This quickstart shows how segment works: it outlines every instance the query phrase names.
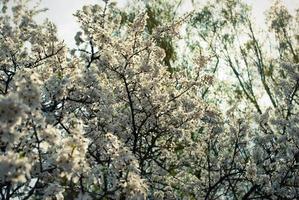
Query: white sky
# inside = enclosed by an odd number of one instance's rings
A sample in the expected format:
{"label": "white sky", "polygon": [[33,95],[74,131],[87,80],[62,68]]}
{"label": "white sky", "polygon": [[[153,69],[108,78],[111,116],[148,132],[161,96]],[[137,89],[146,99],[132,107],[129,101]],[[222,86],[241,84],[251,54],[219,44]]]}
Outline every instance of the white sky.
{"label": "white sky", "polygon": [[[72,14],[79,9],[84,5],[91,4],[95,4],[100,2],[103,0],[41,0],[41,6],[50,9],[45,13],[43,17],[47,17],[57,25],[58,29],[58,33],[61,39],[65,41],[68,46],[74,47],[74,37],[79,28],[75,18]],[[254,18],[257,19],[255,23],[263,25],[264,15],[264,11],[271,5],[271,0],[245,0],[248,4],[252,5]],[[299,0],[282,0],[285,4],[290,10],[294,11],[295,8],[299,8]],[[121,7],[125,5],[126,0],[116,0]],[[201,0],[194,0],[199,2],[203,0]],[[188,3],[187,6],[188,8]],[[186,5],[185,8],[186,10]]]}

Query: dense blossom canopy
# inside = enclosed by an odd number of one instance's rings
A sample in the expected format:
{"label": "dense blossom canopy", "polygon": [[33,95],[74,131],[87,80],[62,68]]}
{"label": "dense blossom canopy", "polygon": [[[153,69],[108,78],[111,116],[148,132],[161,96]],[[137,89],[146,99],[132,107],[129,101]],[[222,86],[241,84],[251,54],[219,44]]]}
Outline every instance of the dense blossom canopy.
{"label": "dense blossom canopy", "polygon": [[[101,4],[84,6],[74,14],[82,28],[74,35],[77,49],[69,49],[57,36],[56,26],[47,19],[42,24],[35,21],[36,17],[45,10],[34,7],[26,1],[20,0],[10,2],[1,0],[0,27],[0,199],[46,199],[50,200],[71,199],[85,200],[90,199],[293,199],[299,198],[299,122],[298,118],[299,60],[298,33],[299,15],[294,16],[277,0],[267,13],[269,28],[259,32],[250,18],[250,10],[241,0],[213,0],[202,6],[195,5],[196,11],[178,17],[177,10],[183,1],[176,0],[171,3],[162,1],[130,1],[135,5],[122,10],[112,1],[104,0]],[[218,80],[217,71],[224,73],[230,72],[231,82]],[[270,44],[262,38],[265,32],[273,39]],[[267,98],[268,105],[263,105],[262,98]],[[183,40],[185,51],[181,51],[180,45]],[[184,27],[185,37],[179,36]]]}

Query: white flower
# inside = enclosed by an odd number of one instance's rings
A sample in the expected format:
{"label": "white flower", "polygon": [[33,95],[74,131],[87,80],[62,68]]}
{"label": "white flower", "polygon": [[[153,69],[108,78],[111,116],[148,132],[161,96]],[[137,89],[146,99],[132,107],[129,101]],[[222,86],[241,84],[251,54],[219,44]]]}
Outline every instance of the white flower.
{"label": "white flower", "polygon": [[146,200],[147,186],[143,180],[137,174],[133,173],[129,173],[127,180],[127,181],[122,184],[123,189],[126,194],[126,198],[128,199],[141,200]]}
{"label": "white flower", "polygon": [[40,99],[41,95],[40,86],[42,83],[39,78],[39,76],[35,71],[31,70],[22,70],[21,72],[20,70],[20,74],[16,79],[16,83],[18,95],[19,97],[22,101],[24,103],[31,108],[35,109],[39,107],[40,107]]}
{"label": "white flower", "polygon": [[28,180],[26,179],[30,177],[30,171],[31,167],[30,163],[32,164],[27,158],[22,156],[20,152],[19,154],[13,152],[9,152],[5,154],[0,156],[0,182],[13,181],[11,182],[18,183],[23,183],[27,181]]}
{"label": "white flower", "polygon": [[10,127],[18,122],[23,113],[23,107],[21,103],[16,95],[8,95],[10,96],[0,98],[0,127]]}
{"label": "white flower", "polygon": [[257,168],[256,164],[250,161],[250,162],[247,163],[246,172],[247,179],[248,178],[252,180],[256,180],[257,176]]}
{"label": "white flower", "polygon": [[63,200],[64,198],[63,194],[64,190],[62,186],[59,185],[61,184],[55,183],[49,183],[48,187],[45,190],[45,192],[43,198],[45,200],[50,200],[54,199],[54,197],[58,200]]}
{"label": "white flower", "polygon": [[75,200],[91,200],[92,198],[87,194],[89,193],[84,193],[80,192],[78,196]]}

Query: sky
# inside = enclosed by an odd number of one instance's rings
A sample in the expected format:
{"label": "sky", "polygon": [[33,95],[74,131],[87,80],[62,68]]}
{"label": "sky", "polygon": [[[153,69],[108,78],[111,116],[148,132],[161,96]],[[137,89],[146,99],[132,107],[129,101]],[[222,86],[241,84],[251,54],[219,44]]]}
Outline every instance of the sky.
{"label": "sky", "polygon": [[[41,0],[41,6],[49,9],[41,18],[47,17],[57,25],[58,29],[59,38],[63,39],[68,46],[75,47],[74,37],[79,28],[75,18],[72,14],[79,9],[84,5],[91,4],[95,4],[101,2],[101,0]],[[264,24],[264,13],[267,8],[271,5],[271,0],[245,0],[248,4],[252,6],[253,14],[255,20],[256,18],[256,23],[260,25]],[[286,6],[293,12],[295,8],[299,8],[299,0],[283,0]],[[116,0],[119,6],[123,6],[126,4],[126,0]],[[188,10],[190,7],[188,3],[183,6],[183,10]],[[204,0],[194,0],[200,2]]]}

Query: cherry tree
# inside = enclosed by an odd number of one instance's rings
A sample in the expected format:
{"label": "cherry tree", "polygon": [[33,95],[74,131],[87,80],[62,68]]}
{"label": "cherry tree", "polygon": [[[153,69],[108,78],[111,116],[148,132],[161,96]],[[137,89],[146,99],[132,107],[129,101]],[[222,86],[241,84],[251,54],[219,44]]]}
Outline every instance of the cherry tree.
{"label": "cherry tree", "polygon": [[85,6],[75,14],[81,26],[82,31],[77,33],[75,37],[78,49],[67,53],[67,48],[57,37],[55,25],[48,21],[38,25],[33,18],[44,10],[29,9],[24,1],[18,1],[12,6],[12,15],[5,11],[9,7],[4,1],[1,16],[1,96],[0,102],[1,124],[1,151],[0,164],[1,198],[6,199],[18,198],[23,199],[39,198],[50,199],[143,199],[161,196],[169,197],[178,195],[183,196],[181,187],[176,187],[175,181],[186,182],[185,173],[177,166],[185,164],[180,160],[189,158],[189,153],[201,149],[191,136],[196,129],[205,110],[204,104],[197,94],[199,87],[210,82],[211,78],[200,72],[206,62],[204,57],[195,58],[192,72],[184,70],[170,71],[163,61],[165,55],[164,50],[157,46],[158,39],[165,35],[177,37],[178,29],[188,15],[166,25],[157,27],[150,35],[145,30],[147,13],[142,11],[134,18],[133,22],[124,27],[120,26],[121,14],[113,2],[104,1],[104,5]]}
{"label": "cherry tree", "polygon": [[[210,2],[203,6],[198,11],[191,22],[190,34],[198,34],[198,38],[193,38],[193,45],[197,44],[207,52],[211,53],[211,68],[214,73],[231,71],[230,77],[236,77],[229,82],[225,80],[216,82],[206,95],[207,100],[217,105],[231,107],[225,109],[223,113],[224,132],[218,135],[214,145],[209,148],[209,157],[214,156],[215,160],[207,163],[207,173],[214,175],[207,187],[206,199],[215,199],[219,197],[238,199],[248,199],[252,198],[267,199],[298,199],[298,139],[297,132],[298,124],[297,120],[298,110],[298,40],[298,28],[298,16],[292,16],[280,1],[275,1],[268,11],[267,16],[268,29],[258,29],[251,16],[249,7],[240,0],[231,1],[224,1]],[[222,137],[227,138],[221,144],[222,148],[215,148]],[[222,97],[215,101],[215,97]],[[219,162],[224,158],[225,162]]]}

